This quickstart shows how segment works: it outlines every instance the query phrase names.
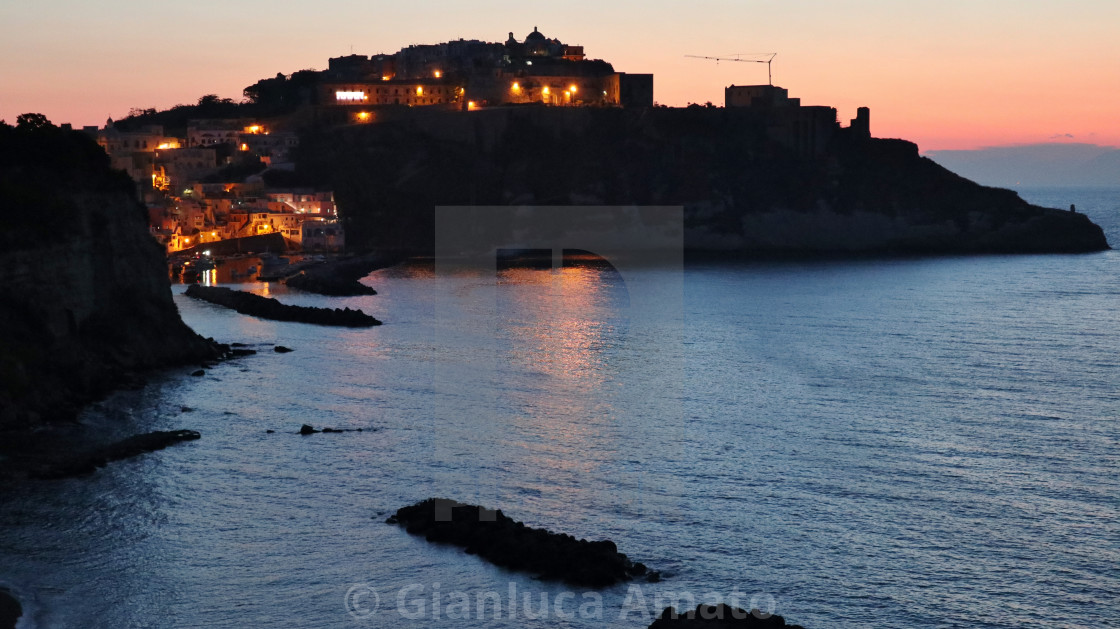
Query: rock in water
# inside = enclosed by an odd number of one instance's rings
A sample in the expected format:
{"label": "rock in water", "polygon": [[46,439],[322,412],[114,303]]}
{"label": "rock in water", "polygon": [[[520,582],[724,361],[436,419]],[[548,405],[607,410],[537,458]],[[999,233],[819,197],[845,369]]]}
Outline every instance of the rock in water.
{"label": "rock in water", "polygon": [[713,605],[700,604],[694,609],[679,615],[675,608],[669,607],[664,610],[659,618],[649,625],[649,629],[762,629],[774,628],[805,629],[799,625],[788,625],[782,616],[762,613],[758,610],[747,611],[723,604]]}
{"label": "rock in water", "polygon": [[5,590],[0,590],[0,629],[14,629],[18,620],[22,615],[22,608],[19,602]]}
{"label": "rock in water", "polygon": [[209,287],[193,284],[186,289],[185,295],[236,310],[240,313],[275,320],[350,327],[368,327],[382,324],[377,319],[358,310],[321,308],[287,305],[273,299],[241,291],[237,291],[224,287]]}
{"label": "rock in water", "polygon": [[331,261],[307,269],[299,274],[285,280],[285,284],[291,287],[328,296],[346,296],[377,295],[376,290],[357,281],[373,271],[399,261],[399,256],[380,254],[368,254],[361,256]]}
{"label": "rock in water", "polygon": [[411,534],[424,536],[428,541],[453,544],[504,568],[536,574],[542,579],[563,581],[578,586],[603,587],[634,578],[643,572],[645,567],[638,568],[608,540],[590,542],[567,535],[529,527],[504,515],[501,510],[491,511],[479,506],[458,503],[450,500],[433,498],[398,510],[388,523],[401,525]]}
{"label": "rock in water", "polygon": [[43,479],[65,478],[93,473],[97,468],[102,467],[109,462],[119,460],[162,449],[179,442],[200,439],[200,433],[192,430],[177,430],[173,431],[157,431],[133,436],[89,451],[70,454],[55,460],[36,472],[33,476]]}

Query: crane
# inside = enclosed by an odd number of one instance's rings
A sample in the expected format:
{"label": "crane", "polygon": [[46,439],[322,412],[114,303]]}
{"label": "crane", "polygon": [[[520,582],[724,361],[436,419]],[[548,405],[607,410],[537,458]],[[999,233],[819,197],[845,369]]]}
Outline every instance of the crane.
{"label": "crane", "polygon": [[[686,57],[720,61],[748,62],[761,63],[767,64],[769,84],[773,86],[771,68],[771,62],[778,53],[757,53],[753,54],[737,54],[730,57],[722,57],[691,55],[685,55]],[[766,57],[763,59],[742,58],[745,57]]]}

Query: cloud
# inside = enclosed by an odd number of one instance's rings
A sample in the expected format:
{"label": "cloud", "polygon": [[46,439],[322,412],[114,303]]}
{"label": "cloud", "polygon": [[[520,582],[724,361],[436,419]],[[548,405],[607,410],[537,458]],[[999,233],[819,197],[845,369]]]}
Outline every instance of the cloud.
{"label": "cloud", "polygon": [[1074,139],[1075,137],[1074,135],[1069,133],[1063,134],[1058,134],[1050,136],[1050,140],[1059,139]]}

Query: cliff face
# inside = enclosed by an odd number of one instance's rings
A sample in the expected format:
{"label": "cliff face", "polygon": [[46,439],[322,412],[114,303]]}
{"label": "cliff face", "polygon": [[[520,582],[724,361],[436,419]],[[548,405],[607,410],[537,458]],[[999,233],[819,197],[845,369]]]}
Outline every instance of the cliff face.
{"label": "cliff face", "polygon": [[859,139],[841,129],[825,140],[822,152],[798,153],[776,139],[765,112],[723,108],[623,110],[522,107],[463,113],[420,112],[382,116],[383,122],[309,134],[300,149],[299,168],[313,180],[333,187],[346,224],[348,242],[355,246],[430,250],[435,205],[684,205],[688,249],[753,254],[831,252],[1063,252],[1107,249],[1102,231],[1082,215],[1030,206],[1011,191],[978,186],[919,156],[915,144],[898,140]]}
{"label": "cliff face", "polygon": [[0,232],[0,358],[0,430],[72,417],[81,405],[129,381],[132,372],[166,365],[218,357],[218,346],[196,335],[181,320],[172,298],[162,251],[148,233],[145,217],[133,194],[130,181],[109,169],[107,159],[90,139],[50,127],[35,129],[0,127]]}

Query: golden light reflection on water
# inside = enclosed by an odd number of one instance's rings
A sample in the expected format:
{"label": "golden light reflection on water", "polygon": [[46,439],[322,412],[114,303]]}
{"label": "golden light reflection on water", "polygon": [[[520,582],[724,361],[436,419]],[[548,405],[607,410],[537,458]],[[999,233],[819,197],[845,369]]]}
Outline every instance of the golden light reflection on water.
{"label": "golden light reflection on water", "polygon": [[519,463],[544,474],[581,475],[597,473],[600,462],[586,455],[608,442],[614,413],[609,393],[614,377],[616,350],[624,342],[626,313],[618,294],[625,291],[612,269],[570,265],[551,270],[513,268],[499,272],[498,282],[505,287],[498,292],[501,342],[498,358],[520,371],[537,375],[541,386],[509,393],[519,411],[515,419],[519,438],[507,444],[520,453]]}
{"label": "golden light reflection on water", "polygon": [[525,368],[542,373],[552,380],[575,384],[582,388],[596,387],[602,383],[610,351],[619,341],[618,319],[625,314],[618,312],[610,298],[610,292],[613,288],[600,270],[581,266],[566,266],[551,272],[527,269],[511,269],[500,274],[500,281],[516,285],[514,289],[500,292],[501,307],[499,313],[512,313],[501,321],[509,341],[507,356],[511,361],[523,364]]}

